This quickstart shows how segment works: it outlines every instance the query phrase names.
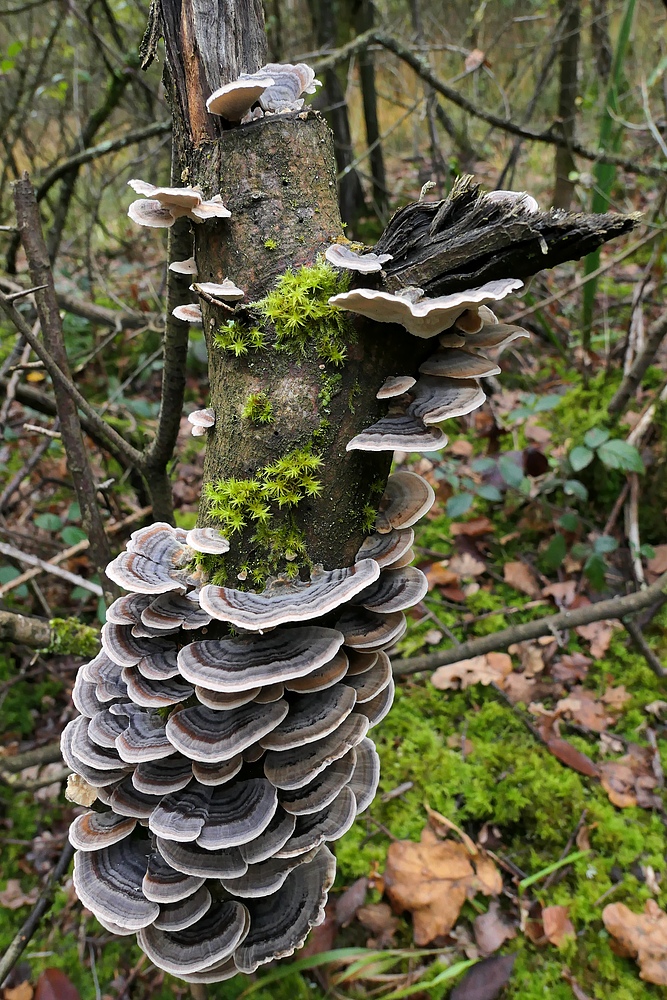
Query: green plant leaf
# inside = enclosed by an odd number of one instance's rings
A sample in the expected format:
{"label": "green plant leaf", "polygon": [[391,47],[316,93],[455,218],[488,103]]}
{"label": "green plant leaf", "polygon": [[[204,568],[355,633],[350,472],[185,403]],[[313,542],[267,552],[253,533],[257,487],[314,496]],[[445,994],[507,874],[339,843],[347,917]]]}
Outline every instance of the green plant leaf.
{"label": "green plant leaf", "polygon": [[502,500],[502,494],[498,488],[490,484],[483,484],[477,487],[477,495],[482,498],[488,501],[495,502]]}
{"label": "green plant leaf", "polygon": [[589,556],[584,565],[583,572],[595,590],[600,590],[604,587],[605,581],[606,564],[603,556],[595,552]]}
{"label": "green plant leaf", "polygon": [[405,997],[431,990],[442,983],[458,976],[477,963],[480,959],[472,959],[459,962],[446,969],[431,980],[426,982],[422,981],[384,995],[383,1000],[400,1000]]}
{"label": "green plant leaf", "polygon": [[520,487],[524,477],[522,468],[510,456],[504,455],[498,459],[498,467],[500,474],[505,482],[510,486],[516,489]]}
{"label": "green plant leaf", "polygon": [[568,456],[569,463],[574,472],[578,472],[587,467],[592,461],[595,453],[585,446],[575,446],[571,451]]}
{"label": "green plant leaf", "polygon": [[61,531],[60,536],[65,543],[70,547],[87,538],[86,533],[79,527],[72,525],[68,525]]}
{"label": "green plant leaf", "polygon": [[565,531],[574,532],[578,530],[581,524],[581,518],[576,512],[565,512],[558,520],[558,525],[564,529]]}
{"label": "green plant leaf", "polygon": [[446,501],[445,511],[448,517],[455,518],[465,514],[470,508],[473,502],[473,497],[470,493],[462,492],[452,496]]}
{"label": "green plant leaf", "polygon": [[606,428],[596,427],[589,430],[584,437],[584,444],[589,448],[594,450],[610,438],[610,432]]}
{"label": "green plant leaf", "polygon": [[607,468],[642,473],[646,470],[643,461],[639,452],[636,447],[621,439],[612,439],[602,444],[598,449],[597,453],[599,458]]}
{"label": "green plant leaf", "polygon": [[50,532],[60,531],[63,526],[63,522],[59,516],[51,513],[45,513],[35,516],[34,523],[37,527]]}
{"label": "green plant leaf", "polygon": [[615,551],[618,547],[618,543],[616,539],[609,535],[601,535],[593,542],[593,552],[600,554],[609,553]]}
{"label": "green plant leaf", "polygon": [[567,550],[566,540],[561,533],[556,533],[551,540],[544,554],[543,560],[547,568],[553,570],[558,568],[561,564],[566,556]]}
{"label": "green plant leaf", "polygon": [[586,501],[588,497],[588,491],[584,484],[577,480],[573,479],[569,479],[564,484],[564,491],[566,495],[574,496],[583,501]]}

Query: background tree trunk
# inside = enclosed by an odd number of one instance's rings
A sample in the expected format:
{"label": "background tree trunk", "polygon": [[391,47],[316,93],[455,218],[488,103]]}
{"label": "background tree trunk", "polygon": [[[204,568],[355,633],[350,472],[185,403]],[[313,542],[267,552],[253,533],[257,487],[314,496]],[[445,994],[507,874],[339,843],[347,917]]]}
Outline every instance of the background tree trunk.
{"label": "background tree trunk", "polygon": [[[559,93],[558,114],[564,138],[570,143],[574,140],[578,90],[578,66],[580,39],[580,22],[581,14],[579,0],[560,0],[561,11],[565,18],[563,39],[561,44],[560,59]],[[570,179],[570,174],[577,168],[570,149],[566,147],[557,147],[555,157],[555,179],[553,201],[554,207],[570,210],[574,194],[575,183]]]}
{"label": "background tree trunk", "polygon": [[[388,201],[384,160],[378,115],[373,54],[370,48],[366,47],[359,55],[359,72],[362,95],[367,142],[370,151],[369,156],[371,171],[374,206],[382,222],[386,221]],[[372,0],[357,0],[355,11],[356,30],[359,35],[374,27],[375,15]]]}

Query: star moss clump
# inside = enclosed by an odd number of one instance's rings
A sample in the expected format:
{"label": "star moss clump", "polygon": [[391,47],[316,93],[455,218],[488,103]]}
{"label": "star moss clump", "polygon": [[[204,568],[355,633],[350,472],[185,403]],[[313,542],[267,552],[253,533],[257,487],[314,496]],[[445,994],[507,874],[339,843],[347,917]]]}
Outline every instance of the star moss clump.
{"label": "star moss clump", "polygon": [[275,288],[253,306],[273,325],[276,339],[274,346],[276,350],[306,352],[307,347],[312,344],[321,359],[339,366],[344,363],[346,356],[346,346],[352,338],[353,332],[349,320],[341,310],[329,304],[328,298],[348,289],[349,276],[340,274],[323,261],[311,266],[305,266],[295,271],[289,269],[280,277]]}
{"label": "star moss clump", "polygon": [[319,496],[323,484],[315,474],[322,464],[322,458],[306,448],[294,450],[259,470],[253,479],[218,479],[204,485],[207,515],[219,523],[221,530],[231,533],[242,530],[249,524],[267,525],[276,508],[280,510],[293,508],[305,498]]}

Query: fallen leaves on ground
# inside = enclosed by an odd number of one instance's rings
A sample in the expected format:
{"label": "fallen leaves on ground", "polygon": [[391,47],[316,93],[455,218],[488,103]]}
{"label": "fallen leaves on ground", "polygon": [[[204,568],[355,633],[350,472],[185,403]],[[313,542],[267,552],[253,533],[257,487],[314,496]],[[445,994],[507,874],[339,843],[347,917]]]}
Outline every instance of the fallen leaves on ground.
{"label": "fallen leaves on ground", "polygon": [[452,522],[450,525],[450,534],[454,537],[461,535],[476,538],[494,532],[495,528],[491,520],[487,517],[478,517],[465,522]]}
{"label": "fallen leaves on ground", "polygon": [[554,679],[566,684],[584,680],[588,672],[588,668],[593,660],[581,653],[575,651],[574,653],[561,655],[560,658],[551,665],[551,674]]}
{"label": "fallen leaves on ground", "polygon": [[385,949],[394,946],[396,933],[400,920],[393,914],[389,904],[380,903],[363,906],[356,913],[358,922],[373,935],[366,941],[366,947],[373,949]]}
{"label": "fallen leaves on ground", "polygon": [[507,941],[516,937],[516,930],[504,918],[498,901],[494,899],[490,904],[487,912],[476,917],[473,924],[475,940],[480,953],[483,957],[487,957],[497,950]]}
{"label": "fallen leaves on ground", "polygon": [[496,1000],[500,992],[510,979],[516,955],[512,954],[501,956],[495,956],[484,960],[471,968],[450,995],[450,1000]]}
{"label": "fallen leaves on ground", "polygon": [[503,680],[512,672],[512,661],[510,655],[503,653],[491,653],[439,667],[431,676],[431,683],[439,690],[444,690],[460,688],[465,689],[477,683],[485,685],[493,683],[502,684]]}
{"label": "fallen leaves on ground", "polygon": [[452,557],[449,563],[449,569],[460,578],[470,578],[478,576],[484,573],[486,569],[486,564],[481,558],[469,551],[464,551]]}
{"label": "fallen leaves on ground", "polygon": [[455,924],[465,900],[480,892],[486,895],[498,895],[502,889],[502,879],[492,860],[480,849],[473,858],[463,844],[448,840],[440,840],[428,825],[422,832],[420,842],[394,841],[389,848],[384,878],[386,892],[396,912],[407,910],[413,914],[413,931],[415,944],[422,946],[448,934]]}
{"label": "fallen leaves on ground", "polygon": [[531,640],[511,644],[508,649],[508,653],[519,657],[523,674],[529,678],[533,677],[544,670],[546,662],[555,651],[557,647],[555,639],[549,635],[535,640]]}
{"label": "fallen leaves on ground", "polygon": [[613,950],[623,957],[635,958],[640,967],[640,979],[658,985],[667,986],[667,914],[661,910],[654,900],[647,900],[643,913],[636,914],[623,903],[608,904],[601,913],[605,927],[614,940]]}
{"label": "fallen leaves on ground", "polygon": [[637,806],[644,808],[659,808],[661,798],[652,792],[659,783],[652,766],[652,753],[650,749],[631,744],[626,755],[616,760],[599,763],[602,786],[615,806],[622,808]]}
{"label": "fallen leaves on ground", "polygon": [[598,766],[585,754],[577,749],[567,741],[559,738],[554,737],[546,739],[546,746],[550,753],[554,756],[562,763],[574,770],[589,777],[598,777],[600,772]]}
{"label": "fallen leaves on ground", "polygon": [[55,968],[47,968],[40,975],[35,988],[34,1000],[80,1000],[80,994],[74,985],[62,970]]}
{"label": "fallen leaves on ground", "polygon": [[531,569],[524,563],[520,561],[506,562],[503,568],[503,574],[505,582],[516,590],[533,598],[538,598],[542,595],[542,591]]}
{"label": "fallen leaves on ground", "polygon": [[337,924],[342,927],[346,926],[351,922],[359,908],[365,903],[368,886],[368,880],[365,876],[358,879],[350,886],[337,898],[335,910],[336,920]]}
{"label": "fallen leaves on ground", "polygon": [[652,558],[648,560],[647,567],[650,573],[654,575],[656,579],[661,575],[667,571],[667,544],[654,546],[654,554]]}
{"label": "fallen leaves on ground", "polygon": [[28,981],[24,981],[13,987],[7,987],[2,991],[2,1000],[32,1000],[34,991],[32,986]]}
{"label": "fallen leaves on ground", "polygon": [[609,647],[612,635],[615,628],[622,627],[619,621],[611,619],[594,622],[587,625],[576,626],[575,631],[580,637],[589,643],[590,653],[594,659],[601,659],[607,651]]}
{"label": "fallen leaves on ground", "polygon": [[39,894],[39,890],[35,888],[26,893],[22,889],[18,879],[9,879],[4,890],[0,894],[0,906],[12,910],[17,909],[25,905],[34,905],[38,898]]}
{"label": "fallen leaves on ground", "polygon": [[569,917],[568,907],[561,905],[546,906],[542,911],[542,920],[545,936],[549,942],[559,948],[567,938],[575,936],[575,929]]}
{"label": "fallen leaves on ground", "polygon": [[429,592],[437,586],[447,586],[458,583],[459,579],[458,575],[450,570],[448,564],[450,560],[444,560],[434,563],[425,570],[425,575],[427,579]]}
{"label": "fallen leaves on ground", "polygon": [[577,724],[596,732],[602,732],[614,723],[614,716],[610,715],[608,709],[602,700],[598,699],[595,692],[578,685],[573,687],[569,695],[556,703],[554,711],[556,715],[569,717]]}

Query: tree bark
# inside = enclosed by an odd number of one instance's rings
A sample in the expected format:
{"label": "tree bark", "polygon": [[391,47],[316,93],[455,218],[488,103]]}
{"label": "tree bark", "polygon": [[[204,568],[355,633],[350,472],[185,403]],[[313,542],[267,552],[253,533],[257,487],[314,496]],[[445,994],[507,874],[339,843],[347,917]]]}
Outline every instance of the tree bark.
{"label": "tree bark", "polygon": [[570,210],[574,196],[575,186],[569,175],[577,168],[571,150],[571,145],[575,136],[576,100],[578,93],[578,68],[580,37],[580,23],[581,13],[579,0],[560,0],[561,16],[565,17],[563,38],[560,51],[559,97],[558,112],[562,134],[568,145],[556,148],[555,159],[555,180],[553,200],[553,207]]}
{"label": "tree bark", "polygon": [[[380,129],[378,115],[374,60],[371,50],[367,47],[359,55],[359,73],[362,95],[367,142],[369,150],[369,160],[371,168],[373,199],[378,214],[384,222],[388,204],[388,194]],[[358,34],[372,29],[374,25],[374,12],[372,0],[357,0],[355,17]]]}

